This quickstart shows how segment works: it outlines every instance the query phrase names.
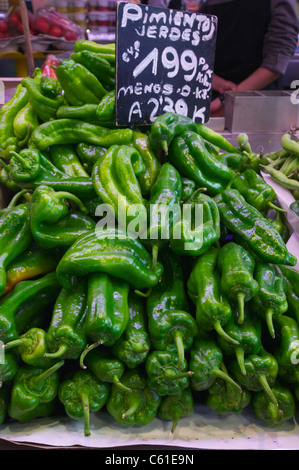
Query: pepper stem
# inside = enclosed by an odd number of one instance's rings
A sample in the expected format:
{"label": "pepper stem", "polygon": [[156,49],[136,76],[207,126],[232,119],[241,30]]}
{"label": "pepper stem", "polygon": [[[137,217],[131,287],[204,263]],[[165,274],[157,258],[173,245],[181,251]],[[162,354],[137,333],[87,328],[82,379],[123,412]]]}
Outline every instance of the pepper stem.
{"label": "pepper stem", "polygon": [[279,212],[285,212],[287,211],[281,208],[282,207],[277,206],[271,202],[267,202],[269,203],[267,204],[269,208],[271,208]]}
{"label": "pepper stem", "polygon": [[229,342],[236,345],[239,345],[239,342],[236,340],[230,337],[224,330],[221,325],[219,321],[214,323],[214,328],[217,333]]}
{"label": "pepper stem", "polygon": [[167,154],[168,156],[168,145],[166,140],[163,140],[161,143],[162,148],[166,156]]}
{"label": "pepper stem", "polygon": [[88,394],[85,392],[81,392],[80,395],[81,401],[83,406],[84,426],[84,434],[85,436],[89,436],[91,434],[90,429],[90,416],[89,399]]}
{"label": "pepper stem", "polygon": [[142,401],[142,399],[139,395],[138,397],[134,396],[134,400],[133,404],[129,407],[129,409],[122,414],[122,419],[125,419],[130,416],[134,414],[138,409]]}
{"label": "pepper stem", "polygon": [[13,196],[9,203],[6,207],[7,211],[8,210],[12,208],[15,207],[16,204],[20,198],[21,197],[25,194],[29,192],[29,190],[28,189],[24,189],[20,191]]}
{"label": "pepper stem", "polygon": [[168,376],[166,371],[165,374],[163,378],[163,380],[170,380],[168,381],[174,380],[178,380],[186,378],[188,378],[193,375],[194,372],[192,371],[187,371],[177,374],[172,374],[174,373],[169,374]]}
{"label": "pepper stem", "polygon": [[117,376],[118,375],[114,375],[112,379],[113,384],[124,391],[127,392],[131,393],[132,391],[132,389],[128,387],[127,387],[121,382]]}
{"label": "pepper stem", "polygon": [[76,203],[81,211],[82,212],[87,212],[87,208],[86,207],[78,197],[71,193],[66,191],[57,191],[55,194],[55,196],[62,199],[66,199],[71,200]]}
{"label": "pepper stem", "polygon": [[24,158],[16,152],[15,151],[11,151],[10,154],[11,154],[22,164],[23,168],[28,169],[32,168],[31,167],[30,164],[27,159]]}
{"label": "pepper stem", "polygon": [[37,388],[51,375],[57,371],[64,363],[64,361],[61,361],[56,363],[52,366],[40,374],[36,376],[31,377],[30,380],[30,384]]}
{"label": "pepper stem", "polygon": [[275,406],[278,406],[278,403],[276,398],[268,382],[265,374],[259,374],[258,379],[260,384],[270,400]]}
{"label": "pepper stem", "polygon": [[184,346],[183,337],[180,331],[175,331],[174,336],[174,341],[176,346],[178,358],[177,369],[179,369],[179,370],[183,368],[185,359]]}
{"label": "pepper stem", "polygon": [[28,338],[22,337],[24,338],[18,338],[9,342],[4,345],[4,348],[5,350],[20,346],[26,344],[26,342],[29,342]]}
{"label": "pepper stem", "polygon": [[179,421],[180,417],[180,416],[179,412],[173,411],[173,419],[172,424],[171,433],[174,433],[175,430]]}
{"label": "pepper stem", "polygon": [[62,344],[58,349],[56,352],[46,352],[44,355],[44,357],[53,358],[58,358],[62,356],[67,350],[68,349],[66,344]]}
{"label": "pepper stem", "polygon": [[10,167],[10,166],[6,164],[3,160],[4,159],[0,159],[0,165],[9,173],[11,168]]}
{"label": "pepper stem", "polygon": [[86,346],[80,356],[79,363],[81,368],[85,369],[88,367],[84,364],[84,360],[87,354],[92,350],[96,348],[103,343],[102,340],[100,340],[96,342]]}
{"label": "pepper stem", "polygon": [[237,294],[237,298],[239,310],[238,323],[241,324],[244,322],[244,309],[245,297],[244,293],[240,292]]}
{"label": "pepper stem", "polygon": [[244,349],[240,347],[237,347],[235,351],[237,361],[240,368],[242,374],[245,375],[246,375],[246,371],[244,359]]}
{"label": "pepper stem", "polygon": [[275,338],[275,331],[273,323],[273,310],[274,309],[270,308],[266,311],[266,321],[268,328],[270,334],[273,339]]}
{"label": "pepper stem", "polygon": [[135,294],[139,295],[139,296],[147,298],[151,294],[152,290],[152,287],[148,288],[145,292],[143,292],[139,290],[134,290]]}
{"label": "pepper stem", "polygon": [[241,386],[236,382],[235,382],[233,378],[225,372],[218,368],[217,368],[213,370],[213,375],[222,379],[236,387],[240,390],[241,393],[242,389]]}

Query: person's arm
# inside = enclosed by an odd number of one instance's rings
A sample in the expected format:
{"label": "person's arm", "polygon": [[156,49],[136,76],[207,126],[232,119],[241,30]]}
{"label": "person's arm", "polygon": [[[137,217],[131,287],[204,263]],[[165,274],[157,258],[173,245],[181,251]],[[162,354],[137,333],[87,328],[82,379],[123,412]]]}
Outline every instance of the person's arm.
{"label": "person's arm", "polygon": [[239,84],[237,85],[236,90],[239,91],[243,91],[258,90],[263,89],[268,85],[277,79],[280,75],[280,74],[265,67],[259,67],[248,77]]}

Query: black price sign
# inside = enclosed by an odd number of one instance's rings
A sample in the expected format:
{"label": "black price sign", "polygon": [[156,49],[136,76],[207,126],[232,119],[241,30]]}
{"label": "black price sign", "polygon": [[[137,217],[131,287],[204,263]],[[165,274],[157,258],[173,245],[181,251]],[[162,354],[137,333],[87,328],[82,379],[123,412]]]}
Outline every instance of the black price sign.
{"label": "black price sign", "polygon": [[133,125],[150,124],[160,115],[169,111],[192,118],[196,122],[205,122],[209,120],[211,91],[214,62],[217,25],[217,20],[215,16],[155,7],[125,2],[119,2],[117,12],[116,59],[117,70],[116,75],[116,125]]}

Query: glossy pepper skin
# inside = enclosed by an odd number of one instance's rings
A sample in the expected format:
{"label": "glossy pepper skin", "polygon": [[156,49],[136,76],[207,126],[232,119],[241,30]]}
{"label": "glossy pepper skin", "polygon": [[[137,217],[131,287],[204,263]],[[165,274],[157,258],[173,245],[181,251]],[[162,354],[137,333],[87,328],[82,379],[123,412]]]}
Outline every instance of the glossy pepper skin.
{"label": "glossy pepper skin", "polygon": [[30,301],[35,299],[36,296],[43,296],[44,293],[54,295],[59,291],[59,284],[57,280],[55,272],[51,272],[35,280],[29,280],[20,282],[14,289],[1,299],[0,304],[0,338],[4,343],[19,338],[17,322],[15,317],[19,309],[26,305]]}
{"label": "glossy pepper skin", "polygon": [[96,122],[97,120],[96,110],[98,105],[96,104],[91,104],[87,103],[82,105],[76,106],[68,105],[64,105],[59,108],[56,115],[57,119],[78,119],[82,121],[89,122]]}
{"label": "glossy pepper skin", "polygon": [[92,103],[96,104],[100,102],[101,98],[107,93],[107,91],[94,74],[81,64],[75,62],[71,59],[67,60],[63,60],[61,64],[56,69],[57,77],[64,91],[64,96],[67,103],[71,105],[81,105],[87,103]]}
{"label": "glossy pepper skin", "polygon": [[134,219],[138,220],[139,225],[141,230],[144,230],[147,215],[140,186],[138,180],[138,175],[143,172],[145,168],[143,164],[142,159],[138,151],[128,146],[124,145],[120,146],[116,145],[111,145],[103,156],[98,159],[93,168],[92,175],[92,181],[96,192],[100,199],[106,204],[111,205],[114,214],[119,226],[124,229],[129,229],[131,221],[134,225]]}
{"label": "glossy pepper skin", "polygon": [[238,303],[240,316],[238,320],[242,324],[244,317],[244,307],[245,303],[252,299],[259,292],[259,284],[254,278],[255,260],[242,246],[233,242],[231,242],[224,245],[220,250],[218,258],[218,265],[221,275],[221,287],[223,291],[231,301]]}
{"label": "glossy pepper skin", "polygon": [[85,170],[78,157],[72,144],[63,144],[59,145],[54,145],[50,147],[49,152],[50,158],[55,167],[70,177],[81,177],[79,176],[88,177],[89,175]]}
{"label": "glossy pepper skin", "polygon": [[233,233],[239,236],[242,240],[246,242],[256,255],[263,261],[275,264],[282,264],[290,266],[294,266],[297,262],[296,257],[289,252],[281,236],[269,220],[264,217],[258,210],[246,202],[243,196],[236,190],[232,189],[228,189],[214,197],[220,212],[221,218],[226,227]]}
{"label": "glossy pepper skin", "polygon": [[0,364],[0,391],[4,383],[10,383],[13,379],[18,371],[20,362],[18,353],[14,351],[10,351],[6,352],[5,350],[4,360],[5,361]]}
{"label": "glossy pepper skin", "polygon": [[71,59],[87,68],[91,73],[93,73],[102,84],[106,90],[113,90],[115,87],[115,66],[108,61],[99,54],[98,53],[86,50],[84,50],[77,52],[73,53],[70,57]]}
{"label": "glossy pepper skin", "polygon": [[218,248],[211,246],[207,252],[197,258],[194,265],[187,283],[188,294],[196,307],[196,321],[200,331],[210,331],[214,330],[228,341],[238,345],[238,342],[225,333],[223,327],[228,321],[233,313],[227,299],[221,292],[220,277],[217,268],[217,260],[219,252]]}
{"label": "glossy pepper skin", "polygon": [[179,369],[178,364],[178,360],[177,355],[169,351],[157,351],[153,350],[148,356],[145,363],[145,369],[148,380],[148,384],[152,390],[154,390],[161,396],[177,394],[182,389],[189,387],[189,378],[192,376],[193,372],[188,370],[188,364],[185,358]]}
{"label": "glossy pepper skin", "polygon": [[162,419],[168,421],[172,421],[171,433],[174,433],[180,419],[186,416],[191,413],[194,409],[194,401],[192,391],[189,389],[184,389],[173,395],[167,395],[162,397],[162,400],[159,406],[157,416]]}
{"label": "glossy pepper skin", "polygon": [[245,357],[244,360],[245,370],[246,374],[242,373],[236,359],[232,360],[229,364],[229,370],[232,375],[241,386],[250,391],[256,392],[262,390],[265,392],[268,398],[273,404],[277,406],[277,400],[272,390],[277,378],[278,372],[278,364],[274,356],[262,347],[258,354],[251,354]]}
{"label": "glossy pepper skin", "polygon": [[83,350],[87,343],[85,332],[85,317],[87,297],[87,288],[85,280],[80,280],[77,284],[75,289],[69,290],[61,289],[56,299],[53,309],[49,327],[47,329],[45,338],[48,350],[45,355],[47,357],[61,360],[64,359],[77,359]]}
{"label": "glossy pepper skin", "polygon": [[161,398],[158,393],[151,389],[147,384],[147,379],[145,373],[139,368],[135,368],[125,372],[122,378],[122,383],[133,391],[129,392],[125,391],[114,385],[112,385],[110,394],[106,404],[107,411],[118,423],[126,427],[130,427],[134,425],[141,426],[145,426],[153,421],[157,414],[157,411],[161,401]]}
{"label": "glossy pepper skin", "polygon": [[285,224],[282,219],[282,215],[280,211],[276,211],[276,214],[274,219],[269,219],[281,236],[284,242],[287,243],[287,242],[290,237],[290,233],[289,229]]}
{"label": "glossy pepper skin", "polygon": [[246,308],[245,309],[243,322],[240,324],[238,320],[238,314],[237,309],[233,311],[231,318],[229,319],[224,328],[226,332],[230,337],[235,339],[240,344],[235,345],[227,341],[223,337],[218,335],[217,341],[225,357],[235,357],[243,374],[246,374],[246,370],[244,361],[245,356],[249,354],[257,354],[260,352],[262,335],[261,319],[253,312]]}
{"label": "glossy pepper skin", "polygon": [[208,196],[214,196],[222,192],[230,182],[234,176],[235,172],[224,164],[218,161],[216,157],[209,152],[203,139],[196,132],[186,131],[174,138],[169,148],[168,156],[169,162],[175,166],[182,176],[192,179],[196,183],[199,188],[206,188]]}
{"label": "glossy pepper skin", "polygon": [[282,315],[274,319],[275,328],[277,335],[274,345],[273,354],[277,361],[278,365],[278,375],[280,379],[289,384],[295,384],[299,382],[299,372],[298,368],[299,356],[299,328],[297,320],[286,315]]}
{"label": "glossy pepper skin", "polygon": [[54,405],[54,401],[57,395],[60,379],[59,370],[64,364],[63,360],[46,369],[39,368],[26,365],[20,368],[14,378],[11,393],[11,397],[8,409],[8,415],[12,418],[23,423],[28,422],[39,417],[46,417],[53,413]]}
{"label": "glossy pepper skin", "polygon": [[108,398],[110,388],[109,384],[101,382],[90,371],[84,370],[79,370],[73,374],[71,378],[62,381],[59,386],[58,393],[58,399],[63,404],[65,412],[71,419],[78,420],[83,420],[84,424],[84,435],[88,437],[91,433],[90,426],[90,413],[100,411],[105,404]]}
{"label": "glossy pepper skin", "polygon": [[89,369],[95,376],[99,381],[110,383],[128,392],[132,390],[121,383],[121,378],[125,372],[125,366],[123,362],[114,357],[111,353],[108,348],[101,347],[97,349],[92,350],[86,357],[86,364],[85,368]]}
{"label": "glossy pepper skin", "polygon": [[222,150],[229,153],[238,155],[240,153],[238,148],[237,148],[233,145],[221,134],[202,123],[199,123],[195,126],[197,126],[197,131],[201,137],[208,141],[210,143]]}
{"label": "glossy pepper skin", "polygon": [[133,130],[129,129],[111,129],[77,119],[66,119],[57,119],[43,123],[32,133],[31,140],[32,144],[42,151],[53,145],[64,144],[76,144],[83,143],[99,145],[107,148],[112,145],[125,145],[131,142]]}
{"label": "glossy pepper skin", "polygon": [[113,90],[109,92],[102,98],[100,102],[97,106],[96,114],[97,118],[98,121],[103,122],[115,122],[115,91],[113,88]]}
{"label": "glossy pepper skin", "polygon": [[152,258],[140,241],[121,230],[107,228],[107,229],[89,233],[80,237],[66,252],[61,259],[57,267],[56,272],[59,281],[64,288],[69,289],[74,285],[77,276],[83,276],[90,273],[97,272],[102,272],[118,278],[130,283],[135,289],[140,289],[152,287],[157,284],[163,270],[162,264],[158,262],[154,270],[152,266]]}
{"label": "glossy pepper skin", "polygon": [[239,172],[242,170],[243,164],[243,157],[241,153],[218,153],[220,154],[216,155],[217,160],[226,165],[233,170]]}
{"label": "glossy pepper skin", "polygon": [[[66,191],[55,191],[52,187],[45,185],[38,185],[34,191],[30,203],[30,223],[32,235],[35,241],[41,248],[50,249],[68,247],[72,245],[77,239],[81,235],[89,232],[94,229],[96,225],[93,219],[86,214],[87,210],[81,200],[71,193]],[[76,205],[75,209],[70,208],[69,203],[71,202]]]}
{"label": "glossy pepper skin", "polygon": [[285,290],[288,306],[287,315],[299,321],[299,273],[292,269],[288,268],[284,266],[280,266],[279,268],[284,277],[285,283]]}
{"label": "glossy pepper skin", "polygon": [[[28,95],[28,99],[39,119],[43,122],[45,122],[55,118],[58,108],[65,103],[65,99],[62,93],[62,89],[57,88],[57,93],[54,97],[50,97],[44,94],[40,84],[33,78],[27,77],[22,79],[22,85],[27,89]],[[52,78],[51,80],[55,81],[56,79]]]}
{"label": "glossy pepper skin", "polygon": [[77,145],[76,150],[79,158],[84,168],[85,168],[89,175],[93,174],[92,173],[92,170],[94,165],[99,158],[103,156],[107,149],[99,145],[87,144],[82,142]]}
{"label": "glossy pepper skin", "polygon": [[[170,242],[172,250],[179,255],[199,256],[207,251],[211,245],[217,242],[220,238],[221,233],[220,226],[220,216],[217,205],[212,198],[204,194],[199,188],[193,194],[184,204],[183,208],[182,217],[175,223],[172,236]],[[187,207],[190,207],[190,211],[185,214]]]}
{"label": "glossy pepper skin", "polygon": [[129,319],[126,327],[120,338],[112,345],[111,350],[114,356],[125,364],[128,368],[133,369],[144,362],[149,352],[151,345],[151,343],[148,331],[148,323],[146,311],[145,302],[143,298],[135,293],[129,292],[128,300],[129,314]]}
{"label": "glossy pepper skin", "polygon": [[255,277],[259,286],[259,292],[253,297],[252,302],[256,312],[265,320],[270,334],[274,338],[275,336],[275,328],[273,324],[273,318],[281,315],[287,311],[288,307],[286,296],[284,279],[275,266],[265,263],[258,262],[256,266]]}
{"label": "glossy pepper skin", "polygon": [[188,178],[182,177],[182,192],[181,201],[184,202],[191,198],[191,197],[194,193],[196,189],[196,183],[192,180]]}
{"label": "glossy pepper skin", "polygon": [[180,204],[182,189],[181,178],[174,166],[167,162],[162,165],[162,166],[155,182],[152,186],[147,206],[148,210],[148,230],[146,243],[152,248],[154,263],[157,261],[159,249],[167,244],[172,235],[174,225],[180,216]]}
{"label": "glossy pepper skin", "polygon": [[38,116],[35,110],[30,102],[29,102],[18,112],[13,121],[13,127],[15,136],[25,145],[28,141],[33,130],[39,126],[39,121]]}
{"label": "glossy pepper skin", "polygon": [[189,369],[193,374],[190,380],[191,389],[195,391],[200,391],[207,390],[210,388],[217,378],[219,378],[230,383],[239,390],[241,388],[226,371],[222,369],[223,365],[223,355],[221,350],[216,341],[208,335],[204,336],[199,335],[195,339],[192,347],[190,351]]}
{"label": "glossy pepper skin", "polygon": [[0,261],[0,295],[4,294],[6,283],[6,267],[12,262],[29,247],[32,241],[32,236],[30,228],[30,212],[28,204],[20,204],[3,212],[0,216],[0,250],[1,254]]}
{"label": "glossy pepper skin", "polygon": [[150,146],[155,150],[161,150],[168,154],[168,149],[170,144],[177,135],[180,135],[183,131],[190,130],[196,132],[197,128],[193,120],[185,116],[179,115],[171,112],[167,112],[155,119],[151,126],[149,136]]}
{"label": "glossy pepper skin", "polygon": [[272,388],[274,394],[277,400],[278,406],[269,401],[267,395],[264,391],[260,391],[253,394],[252,403],[254,412],[257,417],[270,426],[276,427],[281,425],[294,417],[296,408],[294,396],[291,390],[282,384],[276,383]]}

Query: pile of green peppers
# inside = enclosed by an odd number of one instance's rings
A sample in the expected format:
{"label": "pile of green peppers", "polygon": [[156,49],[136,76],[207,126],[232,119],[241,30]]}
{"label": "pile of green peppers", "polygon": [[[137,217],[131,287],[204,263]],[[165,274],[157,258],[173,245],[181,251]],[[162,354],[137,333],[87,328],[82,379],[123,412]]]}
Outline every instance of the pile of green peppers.
{"label": "pile of green peppers", "polygon": [[121,427],[147,426],[155,419],[169,421],[173,433],[180,420],[197,410],[196,404],[204,404],[217,414],[241,414],[245,408],[265,425],[276,427],[293,418],[299,398],[299,275],[293,268],[298,260],[286,247],[290,235],[273,189],[265,183],[260,173],[260,157],[252,152],[246,134],[240,134],[236,148],[223,136],[204,125],[168,111],[145,128],[120,128],[115,125],[115,46],[78,41],[71,56],[56,68],[57,78],[42,77],[38,68],[34,77],[24,79],[0,114],[0,145],[1,185],[7,200],[0,213],[0,338],[2,349],[0,401],[0,423],[21,422],[52,416],[81,421],[85,436],[90,435],[94,426],[93,414],[110,415]]}

